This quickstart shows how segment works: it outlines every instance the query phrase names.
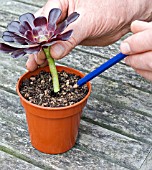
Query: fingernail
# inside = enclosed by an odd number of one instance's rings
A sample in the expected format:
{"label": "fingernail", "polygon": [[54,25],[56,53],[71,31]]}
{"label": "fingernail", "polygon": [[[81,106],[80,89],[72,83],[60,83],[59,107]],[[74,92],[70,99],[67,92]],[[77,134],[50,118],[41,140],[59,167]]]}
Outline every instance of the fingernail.
{"label": "fingernail", "polygon": [[62,57],[65,51],[65,48],[60,44],[55,44],[52,49],[53,51],[53,55],[56,59],[57,57],[57,59]]}
{"label": "fingernail", "polygon": [[123,42],[123,44],[122,42],[120,48],[122,53],[127,54],[129,54],[131,51],[129,44],[127,42]]}

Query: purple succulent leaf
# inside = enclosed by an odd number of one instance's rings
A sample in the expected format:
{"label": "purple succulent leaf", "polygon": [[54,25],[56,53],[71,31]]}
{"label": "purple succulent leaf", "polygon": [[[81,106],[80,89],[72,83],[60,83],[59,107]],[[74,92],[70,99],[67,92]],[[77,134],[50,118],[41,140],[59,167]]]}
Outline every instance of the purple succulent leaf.
{"label": "purple succulent leaf", "polygon": [[14,51],[18,50],[18,48],[14,47],[11,46],[3,43],[0,43],[0,52],[9,53],[13,52]]}
{"label": "purple succulent leaf", "polygon": [[61,11],[59,8],[55,8],[53,9],[49,12],[48,21],[48,30],[51,31],[55,31],[56,27],[57,20],[58,20],[62,12]]}
{"label": "purple succulent leaf", "polygon": [[45,32],[49,32],[45,29],[43,28],[45,27],[41,27],[40,26],[33,28],[33,30],[32,31],[34,36],[36,37],[42,35],[46,34],[45,33]]}
{"label": "purple succulent leaf", "polygon": [[26,30],[32,30],[32,29],[28,22],[26,21],[25,20],[22,24],[22,25],[25,29]]}
{"label": "purple succulent leaf", "polygon": [[56,27],[56,23],[53,24],[52,22],[52,24],[48,23],[48,29],[47,27],[48,31],[53,32],[55,31],[57,26]]}
{"label": "purple succulent leaf", "polygon": [[23,25],[20,25],[19,31],[24,37],[24,35],[27,30]]}
{"label": "purple succulent leaf", "polygon": [[11,53],[11,56],[14,58],[21,57],[25,55],[27,53],[23,51],[25,50],[23,49],[19,49]]}
{"label": "purple succulent leaf", "polygon": [[44,47],[48,47],[56,43],[56,42],[55,38],[54,40],[51,41],[53,42],[46,43],[40,46]]}
{"label": "purple succulent leaf", "polygon": [[6,31],[4,32],[2,37],[5,42],[15,42],[19,44],[24,45],[29,44],[26,42],[26,38],[20,36],[12,32]]}
{"label": "purple succulent leaf", "polygon": [[36,20],[32,21],[34,22],[34,26],[37,27],[46,27],[47,25],[47,19],[45,17],[41,16],[34,19]]}
{"label": "purple succulent leaf", "polygon": [[14,34],[10,32],[6,31],[4,32],[3,33],[2,37],[5,42],[14,42],[14,38],[12,37]]}
{"label": "purple succulent leaf", "polygon": [[27,32],[26,30],[25,36],[29,41],[34,42],[34,36],[32,32],[33,31],[28,30]]}
{"label": "purple succulent leaf", "polygon": [[[67,41],[71,37],[73,30],[70,30],[62,34],[57,35],[57,37],[54,40],[61,40],[61,41]],[[53,40],[53,39],[52,40]]]}
{"label": "purple succulent leaf", "polygon": [[75,21],[79,16],[79,15],[81,15],[76,12],[72,12],[74,13],[70,14],[66,20],[67,20],[68,25]]}
{"label": "purple succulent leaf", "polygon": [[24,22],[20,25],[19,30],[19,31],[24,37],[25,32],[28,30],[32,30],[32,29],[28,22],[26,21],[22,21]]}
{"label": "purple succulent leaf", "polygon": [[33,14],[29,13],[25,13],[27,14],[24,14],[19,17],[19,21],[20,21],[22,25],[24,21],[25,23],[25,21],[28,22],[28,23],[31,27],[32,29],[34,26],[33,22],[35,18]]}
{"label": "purple succulent leaf", "polygon": [[22,48],[12,47],[12,46],[2,43],[0,43],[0,52],[9,53],[11,53],[11,56],[15,58],[18,57],[24,56],[26,54],[33,54],[38,53],[41,49],[42,47],[46,47],[54,44],[58,41],[67,41],[70,37],[73,31],[74,30],[70,30],[62,34],[61,34],[69,24],[76,20],[79,16],[79,14],[75,12],[71,14],[68,18],[57,27],[57,22],[61,14],[61,10],[59,8],[55,8],[50,11],[48,19],[48,23],[46,18],[42,16],[35,18],[33,14],[29,13],[24,14],[19,17],[19,23],[18,21],[14,21],[9,24],[7,28],[8,30],[3,33],[3,37],[4,41],[9,42],[15,42],[24,45],[31,45],[33,46]]}
{"label": "purple succulent leaf", "polygon": [[41,30],[41,28],[39,27],[34,28],[32,30],[33,34],[35,37],[39,35],[39,33]]}
{"label": "purple succulent leaf", "polygon": [[37,53],[41,50],[41,46],[39,45],[37,46],[31,47],[24,49],[24,53],[25,52],[28,54],[33,54]]}
{"label": "purple succulent leaf", "polygon": [[8,31],[16,33],[21,33],[19,32],[20,24],[18,21],[15,21],[11,22],[9,25],[8,23],[7,29]]}
{"label": "purple succulent leaf", "polygon": [[67,21],[66,20],[60,24],[56,30],[55,29],[54,35],[57,35],[63,32],[68,25]]}

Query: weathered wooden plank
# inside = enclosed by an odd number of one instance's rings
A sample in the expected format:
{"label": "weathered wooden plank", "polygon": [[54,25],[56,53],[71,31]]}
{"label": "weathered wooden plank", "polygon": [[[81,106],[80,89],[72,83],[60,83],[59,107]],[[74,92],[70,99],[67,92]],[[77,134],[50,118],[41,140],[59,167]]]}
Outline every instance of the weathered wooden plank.
{"label": "weathered wooden plank", "polygon": [[[115,161],[119,164],[124,164],[122,165],[131,169],[139,169],[142,164],[144,160],[144,159],[140,158],[143,156],[141,154],[143,147],[143,143],[137,143],[139,142],[135,140],[131,140],[128,138],[124,138],[124,136],[117,134],[117,135],[110,131],[104,129],[98,126],[91,124],[87,124],[86,122],[82,122],[80,128],[81,131],[79,141],[79,145],[85,148],[86,147],[92,151],[95,154],[99,156],[105,156],[105,158],[115,159]],[[144,156],[145,154],[145,153],[149,152],[149,148],[148,150],[143,152]],[[145,148],[147,146],[145,145],[144,145]],[[149,145],[150,147],[151,149],[151,145]]]}
{"label": "weathered wooden plank", "polygon": [[149,154],[144,162],[144,163],[140,169],[141,170],[152,170],[152,149]]}
{"label": "weathered wooden plank", "polygon": [[[8,12],[8,13],[5,11],[0,11],[0,26],[5,27],[12,21],[16,21],[15,20],[17,21],[18,20],[18,16],[15,15]],[[4,30],[3,28],[0,28],[1,31],[5,31]],[[0,37],[2,34],[0,31]]]}
{"label": "weathered wooden plank", "polygon": [[24,3],[29,4],[33,6],[35,6],[42,7],[47,1],[48,0],[43,0],[39,1],[35,0],[29,0],[27,1],[23,0],[15,0],[15,1]]}
{"label": "weathered wooden plank", "polygon": [[126,109],[122,106],[118,106],[107,102],[98,100],[92,96],[91,96],[88,101],[86,108],[83,113],[83,118],[93,122],[100,125],[101,126],[112,130],[117,132],[131,137],[144,142],[152,144],[152,126],[151,128],[152,121],[152,117],[149,117],[138,113],[133,111],[130,111]]}
{"label": "weathered wooden plank", "polygon": [[92,95],[97,99],[100,100],[98,101],[104,100],[119,106],[126,108],[130,110],[136,111],[142,114],[146,114],[150,116],[152,115],[152,94],[146,93],[148,92],[143,92],[134,88],[130,87],[130,86],[115,82],[108,80],[103,79],[99,77],[92,81],[93,87]]}
{"label": "weathered wooden plank", "polygon": [[[14,90],[15,92],[16,84],[16,83],[21,74],[22,74],[26,71],[25,67],[25,61],[23,59],[13,60],[8,54],[6,57],[6,55],[0,58],[2,59],[1,61],[0,68],[1,72],[0,70],[0,79],[1,81],[0,86],[3,87],[10,88],[10,90]],[[2,58],[4,57],[5,58],[4,60]],[[23,66],[24,64],[24,67],[21,66]],[[2,53],[1,55],[3,55]],[[9,68],[11,69],[8,69]]]}
{"label": "weathered wooden plank", "polygon": [[18,2],[13,0],[9,1],[11,0],[7,0],[3,1],[5,0],[0,0],[1,8],[1,10],[7,12],[5,13],[9,12],[7,13],[12,13],[19,16],[20,15],[24,13],[30,12],[34,13],[40,8],[35,6],[34,6],[24,3]]}
{"label": "weathered wooden plank", "polygon": [[24,153],[19,150],[15,148],[16,149],[13,148],[9,145],[4,144],[0,142],[0,148],[7,148],[8,151],[13,152],[24,159],[25,161],[26,159],[30,162],[41,167],[43,168],[41,169],[52,170],[72,170],[70,169],[76,170],[80,169],[85,170],[91,170],[93,169],[98,170],[102,169],[107,170],[130,170],[128,169],[115,164],[102,159],[103,158],[97,158],[96,156],[92,157],[92,155],[76,148],[72,150],[69,151],[69,154],[53,155],[49,155],[41,153],[36,150],[32,149],[34,148],[29,148],[29,151]]}
{"label": "weathered wooden plank", "polygon": [[[150,150],[150,145],[142,143],[133,139],[126,137],[114,132],[110,131],[99,126],[88,123],[82,120],[81,122],[79,137],[77,141],[77,147],[73,149],[69,152],[65,153],[62,158],[64,157],[68,157],[68,159],[73,159],[71,166],[73,167],[78,165],[74,165],[74,159],[79,159],[76,157],[82,158],[82,155],[75,155],[75,149],[81,150],[85,150],[85,152],[92,156],[88,156],[85,161],[87,161],[87,165],[89,168],[89,158],[96,162],[99,158],[103,157],[104,158],[127,168],[134,169],[138,169],[141,165],[145,159]],[[20,106],[19,99],[16,95],[0,90],[0,117],[1,129],[0,133],[2,143],[4,143],[11,146],[12,148],[17,149],[23,154],[29,155],[29,149],[31,156],[37,159],[37,152],[32,148],[30,144],[26,125],[24,112],[22,107]],[[56,156],[51,157],[51,161],[55,160],[61,162],[60,157]],[[98,161],[97,167],[100,167],[100,163]],[[48,161],[42,156],[41,159]],[[73,154],[73,158],[69,157]],[[93,158],[95,154],[97,157]],[[5,111],[7,107],[7,112]],[[81,162],[78,163],[81,164]],[[78,151],[81,152],[83,151]]]}
{"label": "weathered wooden plank", "polygon": [[24,170],[22,169],[27,170],[31,169],[34,170],[41,170],[41,168],[39,168],[31,164],[17,158],[12,156],[13,155],[10,155],[4,152],[0,151],[0,169],[3,170]]}

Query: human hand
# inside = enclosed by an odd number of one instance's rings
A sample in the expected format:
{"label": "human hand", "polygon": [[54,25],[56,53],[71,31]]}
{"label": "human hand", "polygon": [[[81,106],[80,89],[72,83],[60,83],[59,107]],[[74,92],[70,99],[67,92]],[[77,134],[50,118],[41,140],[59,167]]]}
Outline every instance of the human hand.
{"label": "human hand", "polygon": [[[75,46],[79,44],[84,45],[88,45],[103,46],[111,44],[117,40],[122,36],[127,33],[130,29],[130,24],[133,19],[139,18],[144,20],[148,19],[150,13],[148,8],[150,5],[148,0],[143,0],[142,2],[138,1],[132,1],[132,2],[124,0],[107,0],[109,1],[101,0],[87,0],[87,2],[83,0],[48,0],[45,6],[36,13],[36,17],[42,15],[47,17],[49,12],[53,8],[60,8],[62,11],[62,15],[59,20],[59,24],[68,15],[74,12],[78,12],[81,16],[65,30],[73,29],[74,31],[71,37],[68,41],[64,42],[58,42],[51,47],[51,54],[53,58],[58,59],[62,58],[68,54]],[[43,51],[42,51],[36,55],[31,55],[27,62],[27,69],[31,71],[35,70],[38,65],[43,66],[47,64],[47,62]],[[144,14],[145,9],[146,9],[146,13]]]}
{"label": "human hand", "polygon": [[122,53],[126,54],[130,54],[129,55],[125,60],[126,64],[130,65],[136,72],[145,78],[151,81],[152,81],[152,37],[152,22],[135,21],[131,24],[131,30],[134,34],[122,42],[120,48]]}

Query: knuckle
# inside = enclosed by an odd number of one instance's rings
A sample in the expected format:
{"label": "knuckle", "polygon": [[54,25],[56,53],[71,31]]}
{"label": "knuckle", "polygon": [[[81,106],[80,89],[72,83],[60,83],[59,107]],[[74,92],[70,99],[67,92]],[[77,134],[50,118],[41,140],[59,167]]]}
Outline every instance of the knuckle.
{"label": "knuckle", "polygon": [[72,35],[68,41],[71,47],[74,48],[77,44],[78,46],[78,42]]}

